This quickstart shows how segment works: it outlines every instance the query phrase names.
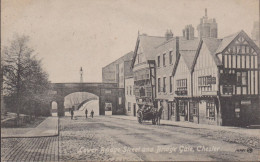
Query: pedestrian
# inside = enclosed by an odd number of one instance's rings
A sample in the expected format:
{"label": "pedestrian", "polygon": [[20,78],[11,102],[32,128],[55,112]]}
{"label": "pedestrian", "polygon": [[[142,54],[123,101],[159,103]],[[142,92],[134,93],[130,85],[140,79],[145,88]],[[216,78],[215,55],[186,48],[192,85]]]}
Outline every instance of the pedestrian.
{"label": "pedestrian", "polygon": [[71,110],[71,121],[73,119],[74,111],[74,105]]}
{"label": "pedestrian", "polygon": [[93,119],[94,112],[92,109],[91,114],[91,115]]}
{"label": "pedestrian", "polygon": [[87,108],[85,111],[86,118],[87,118],[88,112]]}

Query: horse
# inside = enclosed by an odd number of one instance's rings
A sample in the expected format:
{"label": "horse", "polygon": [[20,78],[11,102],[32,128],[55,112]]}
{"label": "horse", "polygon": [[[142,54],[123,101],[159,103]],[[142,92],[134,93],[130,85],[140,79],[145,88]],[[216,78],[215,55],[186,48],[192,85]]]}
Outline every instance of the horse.
{"label": "horse", "polygon": [[161,106],[159,110],[156,114],[156,121],[157,125],[160,125],[160,121],[163,109]]}

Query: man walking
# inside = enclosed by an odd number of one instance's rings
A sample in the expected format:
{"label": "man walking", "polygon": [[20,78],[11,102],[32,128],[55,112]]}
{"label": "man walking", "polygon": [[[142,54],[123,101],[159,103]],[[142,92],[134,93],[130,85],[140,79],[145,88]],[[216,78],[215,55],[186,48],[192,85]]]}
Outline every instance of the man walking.
{"label": "man walking", "polygon": [[87,118],[88,112],[87,108],[85,111],[86,118]]}
{"label": "man walking", "polygon": [[92,109],[91,114],[91,115],[93,119],[94,112]]}
{"label": "man walking", "polygon": [[71,110],[71,121],[73,119],[74,111],[74,105]]}

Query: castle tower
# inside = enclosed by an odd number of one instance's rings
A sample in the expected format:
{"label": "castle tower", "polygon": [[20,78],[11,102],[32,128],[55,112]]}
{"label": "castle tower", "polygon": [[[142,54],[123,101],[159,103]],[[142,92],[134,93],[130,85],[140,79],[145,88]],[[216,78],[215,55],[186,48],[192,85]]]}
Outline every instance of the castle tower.
{"label": "castle tower", "polygon": [[199,35],[200,38],[210,37],[217,38],[218,36],[218,32],[216,20],[215,18],[211,19],[209,19],[207,13],[207,9],[205,9],[205,16],[204,16],[200,19],[200,23],[197,28]]}

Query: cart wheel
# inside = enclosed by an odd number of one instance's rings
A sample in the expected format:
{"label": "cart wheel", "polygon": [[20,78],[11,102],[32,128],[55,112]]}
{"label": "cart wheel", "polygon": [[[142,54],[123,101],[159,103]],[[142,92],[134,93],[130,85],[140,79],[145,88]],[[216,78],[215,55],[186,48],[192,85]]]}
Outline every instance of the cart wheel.
{"label": "cart wheel", "polygon": [[155,125],[156,123],[155,119],[152,119],[152,124]]}
{"label": "cart wheel", "polygon": [[143,118],[143,116],[141,112],[140,111],[138,117],[138,121],[141,125],[142,124]]}

